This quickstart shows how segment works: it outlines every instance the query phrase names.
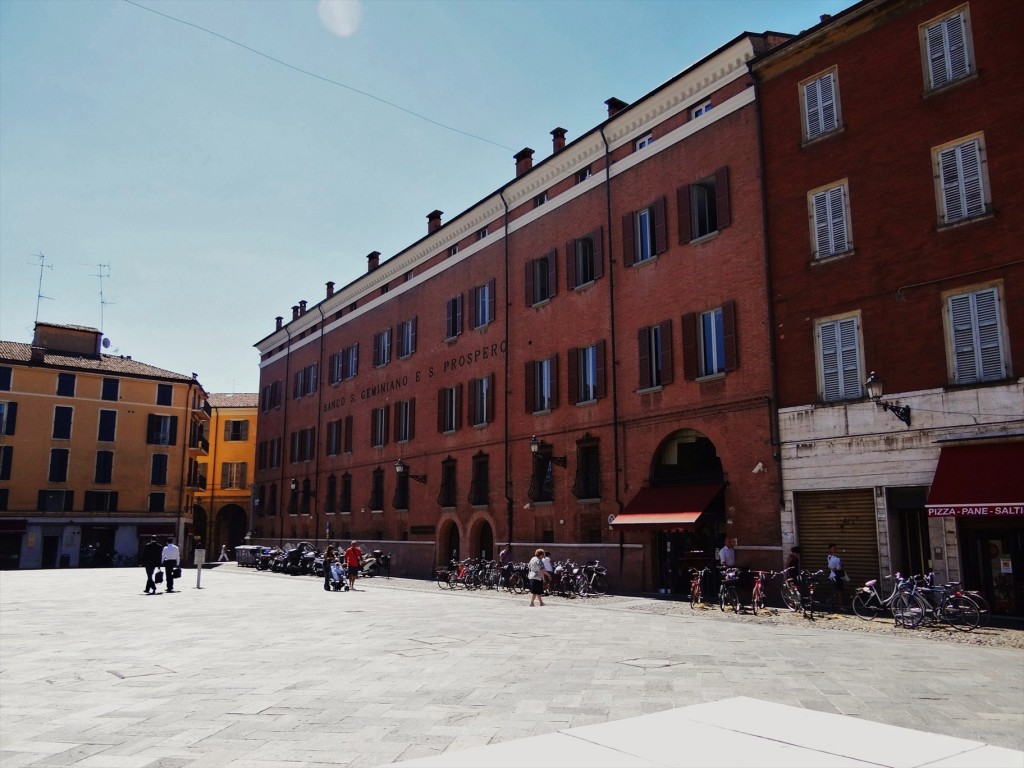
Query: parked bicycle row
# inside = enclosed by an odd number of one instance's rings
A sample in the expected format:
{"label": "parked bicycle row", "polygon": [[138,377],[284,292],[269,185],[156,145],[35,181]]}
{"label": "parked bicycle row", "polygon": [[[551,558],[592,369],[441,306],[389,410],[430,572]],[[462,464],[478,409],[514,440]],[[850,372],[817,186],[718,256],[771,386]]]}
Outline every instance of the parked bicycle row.
{"label": "parked bicycle row", "polygon": [[[435,579],[440,588],[486,589],[503,590],[516,594],[522,594],[529,590],[529,568],[527,562],[509,563],[503,566],[497,561],[478,558],[468,558],[460,561],[452,560],[447,568],[438,568],[435,572]],[[598,561],[588,561],[581,565],[569,560],[553,562],[551,571],[544,569],[541,574],[545,594],[569,598],[607,595],[609,585],[606,570]]]}
{"label": "parked bicycle row", "polygon": [[240,566],[250,566],[260,570],[297,576],[306,575],[324,579],[324,589],[346,592],[357,578],[367,578],[379,575],[389,576],[391,556],[378,549],[364,554],[354,541],[345,551],[330,544],[322,550],[307,541],[302,541],[295,545],[287,544],[282,547],[249,547],[246,556],[242,557],[236,548],[237,561]]}

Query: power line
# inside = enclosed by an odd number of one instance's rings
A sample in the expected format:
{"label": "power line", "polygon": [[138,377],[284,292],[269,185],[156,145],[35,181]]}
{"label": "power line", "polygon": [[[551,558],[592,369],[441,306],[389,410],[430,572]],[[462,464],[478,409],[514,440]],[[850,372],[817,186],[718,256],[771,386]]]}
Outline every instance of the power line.
{"label": "power line", "polygon": [[123,2],[162,17],[204,32],[292,70],[374,100],[443,129],[451,131],[470,138],[484,142],[511,152],[512,148],[483,137],[440,122],[368,92],[301,68],[197,24],[149,8],[131,0],[123,0]]}

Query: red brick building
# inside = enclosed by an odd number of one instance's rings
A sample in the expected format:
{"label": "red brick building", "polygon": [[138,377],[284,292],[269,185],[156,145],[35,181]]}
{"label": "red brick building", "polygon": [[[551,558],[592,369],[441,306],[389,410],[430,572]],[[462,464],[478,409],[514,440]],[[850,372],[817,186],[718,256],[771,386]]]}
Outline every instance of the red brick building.
{"label": "red brick building", "polygon": [[[1024,391],[1014,361],[1024,360],[1024,262],[1019,257],[1024,199],[1024,155],[1021,142],[1024,105],[1014,67],[1024,12],[1011,0],[972,2],[872,0],[859,3],[760,57],[752,67],[762,108],[765,191],[785,508],[782,520],[783,545],[801,544],[807,565],[823,568],[827,542],[837,541],[855,581],[900,571],[936,571],[940,578],[959,579],[987,593],[997,611],[1024,613],[1024,482]],[[885,392],[874,403],[867,383],[872,372],[884,382]]]}
{"label": "red brick building", "polygon": [[521,558],[541,543],[559,558],[602,560],[619,590],[685,590],[686,567],[708,563],[724,536],[736,537],[741,562],[771,567],[781,563],[780,484],[773,452],[774,415],[755,92],[747,63],[785,37],[743,34],[631,105],[610,98],[608,120],[571,142],[555,128],[551,155],[535,165],[530,148],[516,154],[516,178],[446,223],[432,211],[425,237],[387,260],[372,252],[366,275],[310,306],[304,301],[261,342],[261,389],[255,486],[255,533],[264,542],[359,538],[392,550],[396,572],[422,576],[451,555],[493,557],[500,543],[511,541]]}

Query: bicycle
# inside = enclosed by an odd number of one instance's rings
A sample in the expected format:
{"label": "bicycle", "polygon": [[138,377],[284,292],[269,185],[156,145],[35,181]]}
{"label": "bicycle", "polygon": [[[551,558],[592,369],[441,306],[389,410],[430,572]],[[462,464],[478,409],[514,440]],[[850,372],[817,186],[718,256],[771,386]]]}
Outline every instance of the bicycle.
{"label": "bicycle", "polygon": [[927,577],[917,576],[913,577],[919,593],[927,606],[927,616],[933,621],[940,620],[961,631],[971,631],[979,625],[980,613],[977,604],[963,593],[958,586],[947,585],[943,587],[932,586],[933,578],[930,573]]}
{"label": "bicycle", "polygon": [[711,567],[706,567],[702,569],[690,569],[691,578],[690,587],[690,605],[691,609],[695,609],[702,600],[702,582],[711,571]]}
{"label": "bicycle", "polygon": [[[904,578],[897,571],[891,593],[884,598],[878,588],[878,579],[873,579],[865,582],[864,586],[858,589],[851,602],[854,613],[863,620],[871,621],[887,611],[892,614],[897,625],[915,628],[923,621],[926,611],[920,602],[915,597],[910,580]],[[894,578],[893,576],[884,576],[885,581]]]}
{"label": "bicycle", "polygon": [[764,591],[764,585],[765,578],[774,578],[777,574],[773,571],[754,571],[754,579],[751,596],[751,611],[755,616],[759,610],[763,609],[765,604]]}
{"label": "bicycle", "polygon": [[592,595],[601,596],[607,594],[608,589],[607,570],[600,565],[600,561],[594,560],[586,563],[580,570],[576,583],[576,593],[583,598]]}
{"label": "bicycle", "polygon": [[739,570],[736,568],[722,568],[722,582],[719,591],[719,600],[720,610],[724,613],[727,605],[731,606],[736,614],[739,612],[739,596],[737,588],[739,579]]}
{"label": "bicycle", "polygon": [[781,573],[785,576],[781,588],[781,596],[787,608],[792,612],[801,611],[803,606],[803,598],[801,592],[799,581],[800,575],[794,568],[788,568]]}

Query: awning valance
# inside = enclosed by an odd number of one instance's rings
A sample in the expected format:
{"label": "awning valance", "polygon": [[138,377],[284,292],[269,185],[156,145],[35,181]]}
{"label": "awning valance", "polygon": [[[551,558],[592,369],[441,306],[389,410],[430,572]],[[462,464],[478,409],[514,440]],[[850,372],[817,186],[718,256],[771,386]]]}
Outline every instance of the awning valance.
{"label": "awning valance", "polygon": [[929,516],[983,517],[1024,516],[1024,441],[975,445],[943,446],[926,504]]}
{"label": "awning valance", "polygon": [[641,489],[625,507],[622,513],[614,518],[610,523],[612,527],[621,527],[633,530],[642,529],[670,530],[680,528],[692,527],[707,508],[723,490],[724,483],[706,485],[650,488]]}

